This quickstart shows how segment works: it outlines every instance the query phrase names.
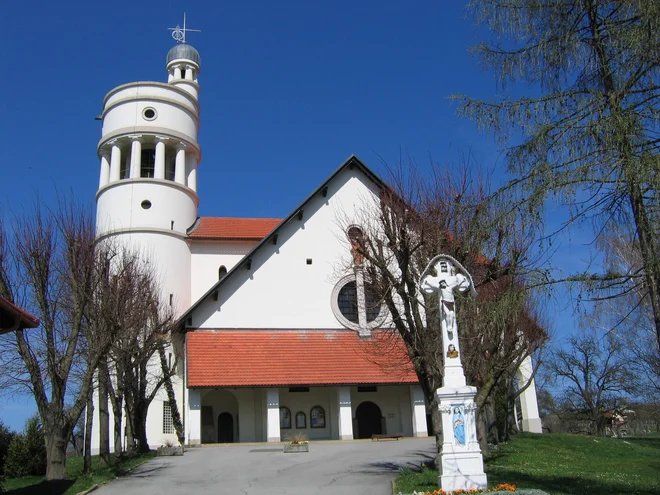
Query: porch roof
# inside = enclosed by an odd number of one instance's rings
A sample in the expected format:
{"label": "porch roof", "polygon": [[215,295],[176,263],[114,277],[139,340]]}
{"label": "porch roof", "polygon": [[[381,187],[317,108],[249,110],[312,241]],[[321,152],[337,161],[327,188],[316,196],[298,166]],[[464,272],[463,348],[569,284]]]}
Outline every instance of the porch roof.
{"label": "porch roof", "polygon": [[419,382],[400,336],[388,331],[375,331],[370,339],[360,338],[356,332],[336,330],[289,330],[195,330],[187,333],[187,387],[234,387],[257,386],[385,384],[403,383],[410,384]]}

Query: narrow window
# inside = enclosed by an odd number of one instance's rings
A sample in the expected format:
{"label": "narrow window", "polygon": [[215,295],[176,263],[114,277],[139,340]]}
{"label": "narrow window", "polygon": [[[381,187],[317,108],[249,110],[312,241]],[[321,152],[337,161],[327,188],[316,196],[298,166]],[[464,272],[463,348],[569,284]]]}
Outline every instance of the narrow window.
{"label": "narrow window", "polygon": [[169,402],[163,402],[163,434],[175,434],[172,418],[171,408]]}
{"label": "narrow window", "polygon": [[227,274],[227,270],[226,266],[222,265],[219,268],[218,274],[219,280],[223,278]]}
{"label": "narrow window", "polygon": [[347,233],[351,246],[351,250],[354,264],[359,265],[363,263],[364,258],[363,254],[364,244],[364,236],[362,231],[359,227],[353,226],[348,229]]}
{"label": "narrow window", "polygon": [[165,177],[166,180],[174,181],[175,175],[175,150],[170,149],[166,149]]}
{"label": "narrow window", "polygon": [[325,413],[324,409],[320,406],[314,406],[310,411],[310,424],[311,428],[326,428]]}
{"label": "narrow window", "polygon": [[[126,157],[122,160],[122,161],[120,169],[120,179],[126,179],[130,177],[130,153],[125,152],[129,150],[122,150],[122,156]],[[127,154],[129,156],[124,156]]]}
{"label": "narrow window", "polygon": [[290,410],[286,407],[280,407],[280,428],[283,429],[291,429],[291,415]]}
{"label": "narrow window", "polygon": [[143,149],[141,152],[141,172],[140,176],[144,178],[153,178],[155,175],[155,149]]}

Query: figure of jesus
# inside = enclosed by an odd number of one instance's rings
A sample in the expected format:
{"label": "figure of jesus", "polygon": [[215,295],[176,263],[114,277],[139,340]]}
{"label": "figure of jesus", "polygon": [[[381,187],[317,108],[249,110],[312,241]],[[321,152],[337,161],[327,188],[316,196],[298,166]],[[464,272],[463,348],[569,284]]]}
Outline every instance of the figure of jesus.
{"label": "figure of jesus", "polygon": [[422,279],[420,284],[423,291],[429,294],[438,291],[440,292],[441,308],[442,314],[441,321],[443,332],[446,330],[449,340],[453,340],[455,331],[457,331],[454,290],[461,292],[466,292],[470,287],[470,279],[459,271],[457,271],[454,265],[446,259],[440,259],[435,266],[437,277],[430,274]]}

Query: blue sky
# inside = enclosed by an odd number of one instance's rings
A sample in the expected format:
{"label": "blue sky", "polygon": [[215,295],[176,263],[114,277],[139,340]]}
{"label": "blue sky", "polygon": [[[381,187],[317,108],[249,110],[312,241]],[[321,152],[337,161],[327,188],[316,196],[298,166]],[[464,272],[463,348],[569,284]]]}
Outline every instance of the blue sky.
{"label": "blue sky", "polygon": [[[461,152],[471,151],[480,166],[503,168],[500,152],[472,123],[458,118],[448,96],[458,92],[481,98],[495,97],[497,90],[493,74],[481,72],[477,61],[468,55],[467,48],[478,41],[478,33],[460,1],[399,2],[380,0],[313,2],[300,0],[235,2],[199,1],[184,2],[123,1],[109,2],[72,1],[50,2],[2,2],[5,72],[0,84],[3,96],[0,126],[0,170],[5,193],[0,202],[3,213],[23,210],[36,194],[44,202],[53,204],[56,190],[73,193],[93,204],[100,171],[96,151],[102,124],[93,118],[101,113],[103,96],[115,86],[137,80],[166,81],[165,55],[174,42],[167,28],[182,22],[184,9],[188,15],[188,27],[203,30],[189,35],[188,40],[202,54],[200,143],[204,154],[199,171],[200,216],[283,217],[352,153],[385,177],[381,159],[394,166],[402,152],[425,164],[430,156],[437,162],[451,164]],[[34,407],[30,398],[14,400],[1,397],[0,420],[18,430]],[[582,247],[565,243],[567,261],[582,257]],[[572,326],[570,318],[561,327]]]}

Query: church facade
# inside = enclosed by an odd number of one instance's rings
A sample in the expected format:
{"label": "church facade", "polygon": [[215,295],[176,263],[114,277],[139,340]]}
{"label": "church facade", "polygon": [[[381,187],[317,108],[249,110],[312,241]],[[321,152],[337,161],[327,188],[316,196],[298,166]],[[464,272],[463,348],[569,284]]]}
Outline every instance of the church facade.
{"label": "church facade", "polygon": [[[179,316],[182,333],[174,338],[170,353],[178,360],[179,372],[174,384],[187,444],[243,442],[280,442],[296,431],[314,439],[370,438],[376,434],[428,436],[429,410],[403,345],[386,330],[387,310],[371,303],[360,265],[353,260],[348,231],[360,227],[354,212],[363,211],[365,202],[376,203],[384,183],[360,160],[352,155],[284,219],[198,217],[197,173],[202,151],[197,140],[199,121],[199,87],[200,55],[186,42],[175,45],[167,56],[168,83],[135,81],[110,90],[104,101],[102,137],[97,147],[101,166],[97,203],[97,234],[100,239],[114,239],[145,251],[160,276],[164,298]],[[154,448],[176,439],[166,392],[161,390],[150,407],[147,422],[149,444]],[[533,385],[523,397],[523,428],[541,432]],[[93,446],[98,450],[98,434],[93,433]]]}

